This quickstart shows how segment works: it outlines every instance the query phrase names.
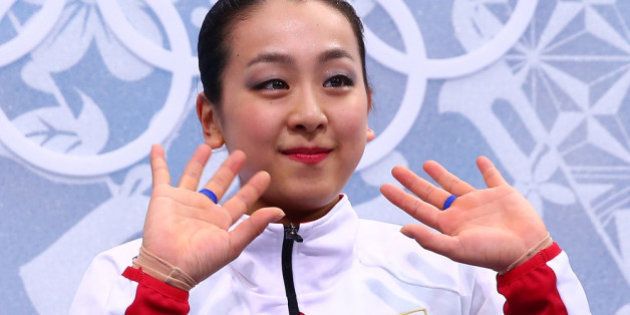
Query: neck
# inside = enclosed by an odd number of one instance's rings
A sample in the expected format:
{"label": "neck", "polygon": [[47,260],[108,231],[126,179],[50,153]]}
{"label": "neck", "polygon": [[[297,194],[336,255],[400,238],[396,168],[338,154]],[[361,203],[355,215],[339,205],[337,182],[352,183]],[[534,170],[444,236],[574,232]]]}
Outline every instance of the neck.
{"label": "neck", "polygon": [[292,223],[297,224],[314,221],[326,215],[337,203],[341,198],[341,194],[323,206],[311,208],[298,207],[287,205],[281,205],[272,203],[268,203],[261,199],[259,199],[253,207],[247,213],[251,215],[254,209],[258,209],[265,207],[275,206],[281,209],[285,212],[285,216],[278,223],[285,225]]}

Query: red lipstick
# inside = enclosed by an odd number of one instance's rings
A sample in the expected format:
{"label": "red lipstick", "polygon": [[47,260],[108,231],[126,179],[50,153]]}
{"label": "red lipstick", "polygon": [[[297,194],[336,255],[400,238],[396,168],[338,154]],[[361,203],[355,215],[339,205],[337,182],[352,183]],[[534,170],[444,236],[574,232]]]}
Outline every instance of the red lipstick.
{"label": "red lipstick", "polygon": [[328,154],[332,151],[332,149],[328,149],[316,147],[297,147],[292,149],[282,150],[281,153],[285,155],[291,159],[305,164],[313,165],[318,163],[322,161],[327,158]]}

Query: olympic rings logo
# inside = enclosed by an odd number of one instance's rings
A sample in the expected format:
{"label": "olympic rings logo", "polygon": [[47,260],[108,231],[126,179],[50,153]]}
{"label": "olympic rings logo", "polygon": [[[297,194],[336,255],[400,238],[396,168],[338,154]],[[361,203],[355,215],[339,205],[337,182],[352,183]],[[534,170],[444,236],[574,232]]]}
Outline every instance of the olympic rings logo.
{"label": "olympic rings logo", "polygon": [[[15,127],[5,113],[0,110],[0,141],[16,156],[35,168],[57,175],[82,178],[102,176],[125,168],[145,158],[152,143],[162,143],[175,132],[187,113],[186,103],[193,80],[197,75],[196,58],[192,54],[185,25],[171,1],[147,1],[146,5],[153,11],[164,28],[171,50],[165,49],[143,36],[129,22],[117,1],[97,0],[96,4],[107,26],[121,43],[140,59],[157,68],[171,72],[173,76],[169,92],[163,107],[153,118],[144,133],[120,148],[102,154],[90,155],[73,155],[52,151],[33,142]],[[538,0],[522,0],[518,2],[509,20],[495,37],[477,49],[457,57],[442,59],[428,59],[421,32],[410,10],[402,0],[377,0],[373,5],[379,4],[393,20],[402,37],[405,51],[401,52],[387,44],[367,27],[365,32],[368,55],[381,64],[408,76],[402,101],[394,117],[382,133],[368,145],[357,170],[361,170],[375,163],[394,150],[410,130],[420,111],[428,80],[459,77],[479,70],[495,62],[511,48],[525,31],[535,12]],[[10,64],[27,54],[46,38],[62,14],[66,1],[62,0],[45,1],[38,13],[30,20],[17,36],[0,46],[0,67]],[[10,10],[16,0],[0,3],[0,20]]]}

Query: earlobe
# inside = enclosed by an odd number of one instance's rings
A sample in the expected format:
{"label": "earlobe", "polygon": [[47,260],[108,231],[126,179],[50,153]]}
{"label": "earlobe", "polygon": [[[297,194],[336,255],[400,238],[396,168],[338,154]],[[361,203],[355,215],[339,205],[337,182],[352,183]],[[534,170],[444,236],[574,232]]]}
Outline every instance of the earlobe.
{"label": "earlobe", "polygon": [[197,97],[196,104],[196,109],[197,115],[201,124],[205,143],[209,145],[212,149],[216,149],[220,147],[224,144],[224,140],[218,114],[216,109],[216,105],[211,103],[205,96],[203,92],[200,92]]}
{"label": "earlobe", "polygon": [[376,138],[376,136],[375,131],[368,127],[366,133],[367,138],[367,142],[371,142],[372,140]]}

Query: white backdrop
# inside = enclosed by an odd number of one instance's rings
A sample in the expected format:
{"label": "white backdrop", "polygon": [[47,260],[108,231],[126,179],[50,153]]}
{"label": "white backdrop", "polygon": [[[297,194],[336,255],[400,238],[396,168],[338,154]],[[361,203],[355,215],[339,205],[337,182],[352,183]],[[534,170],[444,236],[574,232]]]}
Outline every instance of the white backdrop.
{"label": "white backdrop", "polygon": [[[630,0],[442,0],[354,0],[354,4],[366,24],[369,75],[377,100],[370,121],[378,136],[371,144],[346,190],[361,216],[400,224],[410,220],[380,197],[376,186],[390,179],[389,170],[394,164],[405,164],[420,173],[422,161],[434,158],[479,187],[483,181],[474,168],[474,158],[482,153],[494,159],[511,182],[525,194],[544,218],[554,237],[570,255],[574,268],[584,285],[594,314],[630,315]],[[96,253],[139,236],[150,189],[150,171],[146,157],[151,143],[161,143],[166,146],[173,173],[178,173],[202,137],[193,109],[195,94],[200,90],[196,65],[196,36],[209,1],[187,0],[0,0],[0,257],[2,270],[0,314],[64,314],[85,268]],[[219,150],[204,176],[208,177],[226,153]]]}

